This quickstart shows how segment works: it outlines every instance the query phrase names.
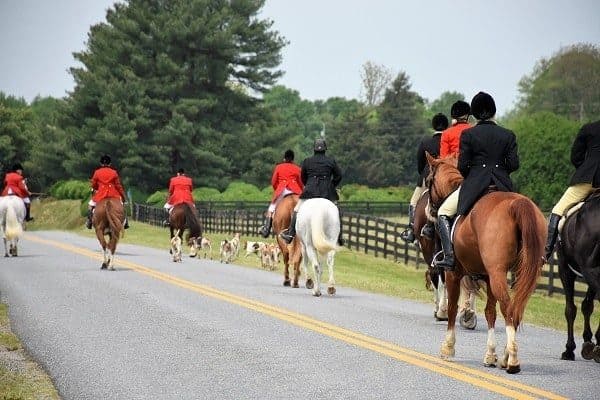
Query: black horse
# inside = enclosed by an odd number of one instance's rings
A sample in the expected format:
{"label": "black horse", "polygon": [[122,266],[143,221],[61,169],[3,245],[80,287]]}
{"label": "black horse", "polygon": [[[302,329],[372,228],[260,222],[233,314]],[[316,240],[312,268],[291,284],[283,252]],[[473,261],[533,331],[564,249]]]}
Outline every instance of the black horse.
{"label": "black horse", "polygon": [[575,213],[569,216],[564,224],[558,244],[558,256],[559,274],[565,293],[565,313],[568,329],[568,338],[565,351],[560,358],[564,360],[575,360],[574,351],[576,347],[573,332],[573,324],[577,313],[577,309],[574,302],[574,284],[577,276],[581,277],[587,283],[588,287],[585,297],[581,305],[581,309],[584,319],[583,344],[581,354],[584,359],[593,359],[600,364],[600,322],[595,334],[596,346],[592,341],[592,332],[590,324],[590,317],[593,312],[596,295],[600,293],[600,190],[590,195],[582,207]]}

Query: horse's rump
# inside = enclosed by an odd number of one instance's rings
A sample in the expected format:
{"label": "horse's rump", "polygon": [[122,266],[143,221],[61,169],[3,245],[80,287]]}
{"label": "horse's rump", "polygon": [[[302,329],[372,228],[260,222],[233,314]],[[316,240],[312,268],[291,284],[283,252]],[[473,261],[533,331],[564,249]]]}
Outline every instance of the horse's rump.
{"label": "horse's rump", "polygon": [[326,199],[318,198],[306,200],[298,210],[297,227],[298,234],[305,246],[312,246],[321,256],[332,250],[337,250],[337,238],[339,234],[340,227],[338,210],[334,203]]}
{"label": "horse's rump", "polygon": [[119,238],[123,230],[123,224],[125,216],[123,206],[120,200],[115,198],[106,198],[98,202],[95,208],[93,218],[94,226],[103,230],[110,229],[111,234]]}
{"label": "horse's rump", "polygon": [[23,228],[22,224],[25,216],[25,206],[22,199],[13,195],[0,197],[0,229],[2,229],[5,240],[11,241],[21,236],[23,232]]}

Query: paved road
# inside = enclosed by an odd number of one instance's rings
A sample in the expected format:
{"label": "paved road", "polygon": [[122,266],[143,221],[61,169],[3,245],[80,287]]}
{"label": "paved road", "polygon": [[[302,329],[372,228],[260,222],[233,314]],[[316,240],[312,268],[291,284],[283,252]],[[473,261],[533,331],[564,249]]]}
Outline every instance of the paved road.
{"label": "paved road", "polygon": [[[283,288],[280,274],[210,261],[185,258],[183,263],[173,264],[166,252],[133,245],[119,246],[116,272],[101,271],[97,241],[64,232],[26,233],[18,258],[0,259],[0,291],[3,301],[9,303],[12,326],[32,356],[49,372],[63,399],[285,399],[315,398],[330,399],[443,399],[558,398],[597,399],[600,388],[600,364],[580,359],[572,363],[559,360],[566,338],[562,332],[525,325],[518,335],[522,372],[516,376],[482,366],[487,331],[481,325],[474,331],[458,330],[456,361],[442,363],[437,354],[446,327],[432,320],[432,306],[340,287],[336,296],[312,297],[307,289]],[[499,346],[505,343],[503,324],[499,324],[497,335]]]}

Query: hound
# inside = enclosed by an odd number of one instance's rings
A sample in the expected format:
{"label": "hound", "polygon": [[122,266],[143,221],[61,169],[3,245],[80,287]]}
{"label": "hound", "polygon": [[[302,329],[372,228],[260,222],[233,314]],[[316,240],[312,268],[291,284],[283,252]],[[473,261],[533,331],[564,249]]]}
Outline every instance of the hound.
{"label": "hound", "polygon": [[212,255],[212,247],[211,240],[207,237],[202,237],[200,244],[200,248],[204,253],[203,257],[207,259],[207,253],[212,261],[213,256]]}
{"label": "hound", "polygon": [[223,240],[220,244],[220,262],[230,263],[233,259],[234,253],[234,248],[231,242],[227,240]]}

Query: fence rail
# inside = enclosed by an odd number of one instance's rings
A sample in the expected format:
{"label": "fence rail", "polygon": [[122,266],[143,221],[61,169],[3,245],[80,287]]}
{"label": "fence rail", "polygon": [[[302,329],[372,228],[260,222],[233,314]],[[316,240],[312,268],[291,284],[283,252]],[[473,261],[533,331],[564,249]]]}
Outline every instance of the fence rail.
{"label": "fence rail", "polygon": [[[344,239],[348,248],[403,263],[407,265],[414,265],[416,269],[427,267],[418,248],[405,242],[400,239],[400,233],[406,229],[406,224],[393,222],[381,217],[348,211],[343,207],[342,222]],[[227,209],[225,201],[216,203],[199,203],[198,212],[204,231],[212,233],[221,233],[231,235],[237,232],[245,236],[257,236],[260,228],[264,221],[264,203],[254,202],[229,202],[228,206],[244,205],[241,209],[231,208]],[[559,275],[555,257],[553,256],[549,264],[545,265],[536,289],[544,292],[551,296],[556,293],[564,294]],[[133,219],[156,226],[160,226],[165,218],[165,211],[161,208],[135,203],[133,209]],[[583,298],[585,294],[585,283],[578,277],[575,296]]]}

